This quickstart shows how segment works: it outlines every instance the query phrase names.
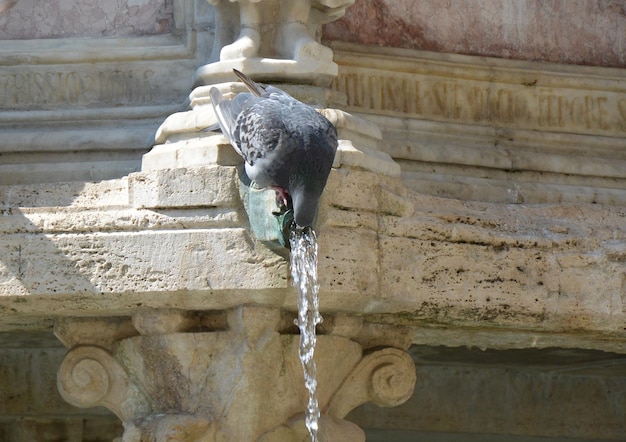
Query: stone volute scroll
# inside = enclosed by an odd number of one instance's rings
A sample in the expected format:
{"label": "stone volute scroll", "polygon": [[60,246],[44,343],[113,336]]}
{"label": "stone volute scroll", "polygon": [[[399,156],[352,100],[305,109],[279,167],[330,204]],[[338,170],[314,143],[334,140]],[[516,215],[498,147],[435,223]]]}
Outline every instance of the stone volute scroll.
{"label": "stone volute scroll", "polygon": [[122,422],[130,421],[138,415],[148,414],[150,409],[146,396],[132,382],[128,372],[116,357],[114,350],[118,341],[137,333],[130,321],[117,318],[98,319],[88,318],[58,320],[55,325],[54,332],[58,339],[70,349],[59,368],[57,375],[57,388],[64,400],[78,407],[85,408],[100,406],[106,407],[118,416]]}
{"label": "stone volute scroll", "polygon": [[412,395],[416,380],[416,374],[414,362],[406,352],[396,348],[388,347],[370,353],[363,357],[359,364],[344,381],[342,385],[336,392],[329,404],[327,411],[330,415],[342,418],[359,405],[370,402],[382,407],[392,407],[404,403]]}
{"label": "stone volute scroll", "polygon": [[142,395],[136,391],[134,392],[127,373],[123,366],[108,352],[104,349],[96,346],[82,345],[73,348],[65,357],[59,371],[57,386],[60,393],[64,400],[78,407],[87,408],[98,406],[104,406],[113,412],[124,422],[134,417],[137,408],[146,410],[147,404]]}

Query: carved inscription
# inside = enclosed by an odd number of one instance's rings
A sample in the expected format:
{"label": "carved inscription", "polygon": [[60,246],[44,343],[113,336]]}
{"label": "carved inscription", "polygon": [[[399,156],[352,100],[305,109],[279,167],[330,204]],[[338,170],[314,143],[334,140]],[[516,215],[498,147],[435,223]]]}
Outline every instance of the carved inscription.
{"label": "carved inscription", "polygon": [[618,101],[618,109],[621,117],[622,123],[622,130],[626,132],[626,98],[623,98]]}
{"label": "carved inscription", "polygon": [[127,70],[106,70],[99,72],[52,71],[40,72],[6,72],[0,71],[0,107],[5,108],[52,107],[52,106],[102,104],[113,105],[149,103],[153,97],[153,80],[154,72],[150,70],[141,71]]}
{"label": "carved inscription", "polygon": [[440,77],[421,75],[408,76],[402,73],[388,73],[366,69],[350,68],[340,73],[334,84],[336,90],[346,93],[349,106],[385,113],[413,115],[420,118],[462,122],[507,125],[531,129],[586,132],[626,132],[626,94],[566,89],[537,87],[533,84],[512,84],[463,79],[444,79]]}

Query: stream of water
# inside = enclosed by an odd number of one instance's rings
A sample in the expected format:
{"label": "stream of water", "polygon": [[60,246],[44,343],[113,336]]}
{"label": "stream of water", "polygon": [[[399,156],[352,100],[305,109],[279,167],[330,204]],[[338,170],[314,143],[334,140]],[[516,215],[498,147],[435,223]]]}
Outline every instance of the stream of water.
{"label": "stream of water", "polygon": [[316,342],[316,325],[323,321],[319,311],[319,302],[318,295],[319,287],[317,277],[317,236],[312,228],[299,229],[294,226],[291,230],[290,236],[291,256],[291,272],[297,292],[298,317],[297,324],[300,330],[300,338],[299,355],[303,368],[306,387],[308,391],[308,400],[305,417],[305,423],[311,438],[311,442],[317,442],[317,436],[320,413],[316,392],[317,388],[316,365],[314,359],[314,354]]}

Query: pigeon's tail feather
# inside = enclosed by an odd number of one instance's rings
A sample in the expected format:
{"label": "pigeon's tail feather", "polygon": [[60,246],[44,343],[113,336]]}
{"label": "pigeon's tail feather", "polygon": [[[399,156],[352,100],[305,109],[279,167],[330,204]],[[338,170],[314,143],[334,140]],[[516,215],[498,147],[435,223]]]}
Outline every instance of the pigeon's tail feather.
{"label": "pigeon's tail feather", "polygon": [[246,75],[239,71],[235,69],[233,69],[236,76],[241,80],[251,93],[258,97],[265,95],[266,93],[265,89],[263,88],[252,80]]}
{"label": "pigeon's tail feather", "polygon": [[212,87],[209,92],[212,105],[222,132],[239,155],[243,156],[242,152],[237,144],[234,136],[234,132],[236,125],[236,118],[238,113],[235,113],[233,109],[233,104],[232,100],[226,100],[218,89],[214,87]]}

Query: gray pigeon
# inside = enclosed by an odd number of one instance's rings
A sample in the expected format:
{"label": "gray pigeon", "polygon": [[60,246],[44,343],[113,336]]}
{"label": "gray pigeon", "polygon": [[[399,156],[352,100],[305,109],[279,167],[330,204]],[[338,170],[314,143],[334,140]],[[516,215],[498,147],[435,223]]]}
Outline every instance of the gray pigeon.
{"label": "gray pigeon", "polygon": [[275,189],[280,202],[287,207],[292,199],[295,224],[300,227],[312,226],[317,212],[318,203],[331,169],[337,147],[337,133],[332,123],[313,108],[297,100],[276,87],[257,84],[241,72],[233,70],[251,92],[239,93],[231,99],[225,99],[218,89],[211,88],[210,97],[222,131],[235,149],[244,158],[246,174],[258,185]]}

